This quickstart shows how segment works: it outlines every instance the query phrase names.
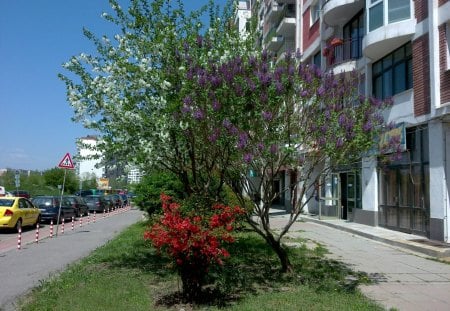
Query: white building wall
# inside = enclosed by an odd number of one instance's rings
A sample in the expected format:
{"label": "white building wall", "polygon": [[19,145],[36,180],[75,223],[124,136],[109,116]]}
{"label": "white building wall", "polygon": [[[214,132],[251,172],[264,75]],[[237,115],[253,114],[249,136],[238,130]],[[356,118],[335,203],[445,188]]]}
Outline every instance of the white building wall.
{"label": "white building wall", "polygon": [[[97,167],[95,166],[101,163],[101,159],[87,159],[85,160],[83,159],[78,161],[78,172],[80,179],[90,179],[93,173],[97,179],[103,177],[104,173],[104,167]],[[99,154],[99,151],[91,150],[90,147],[95,147],[97,144],[97,138],[94,136],[88,136],[86,137],[80,138],[81,145],[78,146],[78,153],[80,158],[93,156]],[[82,146],[84,145],[90,146],[88,148]]]}

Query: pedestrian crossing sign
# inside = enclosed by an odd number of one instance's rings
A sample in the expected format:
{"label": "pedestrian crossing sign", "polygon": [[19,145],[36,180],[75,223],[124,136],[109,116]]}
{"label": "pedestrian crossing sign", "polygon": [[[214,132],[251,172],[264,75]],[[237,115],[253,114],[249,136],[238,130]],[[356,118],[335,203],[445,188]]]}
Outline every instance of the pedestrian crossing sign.
{"label": "pedestrian crossing sign", "polygon": [[66,153],[66,154],[62,160],[60,162],[58,166],[59,168],[70,169],[74,169],[74,166],[71,157],[69,153]]}

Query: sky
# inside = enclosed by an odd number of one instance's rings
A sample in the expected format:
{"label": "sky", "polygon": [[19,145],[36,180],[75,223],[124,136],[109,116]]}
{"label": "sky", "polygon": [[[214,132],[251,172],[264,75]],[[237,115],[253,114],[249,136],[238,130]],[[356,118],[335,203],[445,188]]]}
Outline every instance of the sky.
{"label": "sky", "polygon": [[[76,139],[94,133],[71,121],[73,111],[66,99],[66,89],[64,83],[57,77],[58,73],[67,73],[61,65],[75,55],[94,52],[93,43],[83,36],[82,30],[84,26],[99,36],[115,34],[113,25],[101,18],[102,12],[112,12],[108,0],[0,0],[0,168],[35,170],[46,170],[56,167],[68,152],[73,158],[76,154]],[[208,0],[184,1],[186,10],[197,9]],[[125,8],[128,1],[120,0],[121,6]],[[215,0],[217,4],[223,5],[226,0]]]}

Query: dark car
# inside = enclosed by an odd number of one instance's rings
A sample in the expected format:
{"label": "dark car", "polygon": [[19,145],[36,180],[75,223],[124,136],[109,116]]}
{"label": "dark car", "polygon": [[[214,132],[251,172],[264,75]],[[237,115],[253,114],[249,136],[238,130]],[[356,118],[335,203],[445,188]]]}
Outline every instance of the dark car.
{"label": "dark car", "polygon": [[88,206],[90,212],[103,212],[108,209],[108,202],[103,195],[89,195],[85,197],[84,198]]}
{"label": "dark car", "polygon": [[72,207],[74,207],[76,214],[77,218],[78,217],[85,215],[88,215],[89,210],[88,206],[85,201],[83,197],[78,196],[74,195],[70,195],[63,197],[65,198],[71,203]]}
{"label": "dark car", "polygon": [[28,191],[22,190],[13,190],[15,191],[11,191],[11,194],[16,197],[21,197],[25,198],[30,199],[30,195]]}
{"label": "dark car", "polygon": [[121,197],[123,202],[123,206],[127,206],[128,204],[128,196],[125,194],[119,194]]}
{"label": "dark car", "polygon": [[113,197],[110,195],[105,195],[104,197],[108,204],[108,206],[110,210],[114,208],[115,208],[116,203],[114,197]]}
{"label": "dark car", "polygon": [[111,198],[114,203],[114,206],[115,208],[119,208],[123,207],[124,203],[122,197],[118,194],[110,194],[106,196],[110,198]]}
{"label": "dark car", "polygon": [[[41,222],[48,222],[52,221],[56,222],[58,219],[58,214],[60,214],[60,221],[65,220],[70,220],[77,215],[74,208],[71,204],[64,196],[61,202],[61,199],[59,196],[38,196],[32,199],[33,204],[40,209],[41,213]],[[61,211],[59,212],[60,207],[61,207]]]}

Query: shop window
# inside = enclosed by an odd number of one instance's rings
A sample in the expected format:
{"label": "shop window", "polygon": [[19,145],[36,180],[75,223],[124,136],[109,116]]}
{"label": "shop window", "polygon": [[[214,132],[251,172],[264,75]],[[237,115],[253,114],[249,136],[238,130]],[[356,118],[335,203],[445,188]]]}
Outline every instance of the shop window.
{"label": "shop window", "polygon": [[372,81],[373,95],[377,98],[384,99],[397,94],[406,90],[412,88],[412,58],[411,43],[407,43],[407,44],[394,51],[372,65]]}

